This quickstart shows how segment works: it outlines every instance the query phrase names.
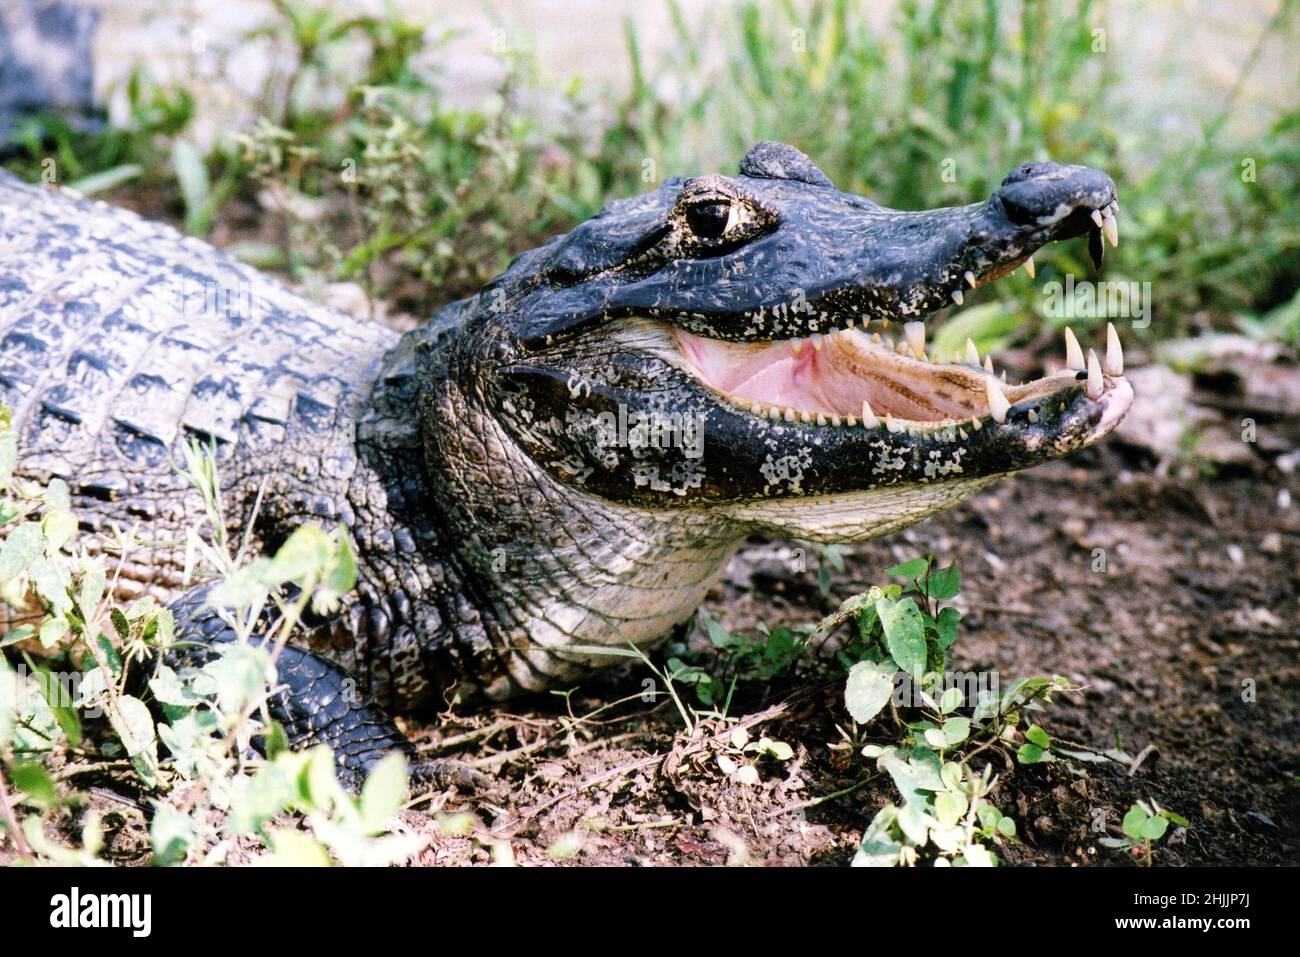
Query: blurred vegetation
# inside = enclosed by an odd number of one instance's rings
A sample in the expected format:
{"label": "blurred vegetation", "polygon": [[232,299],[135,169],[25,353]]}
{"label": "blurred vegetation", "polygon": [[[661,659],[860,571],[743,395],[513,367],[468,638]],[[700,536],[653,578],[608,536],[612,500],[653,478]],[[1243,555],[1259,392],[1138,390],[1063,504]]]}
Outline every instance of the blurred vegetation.
{"label": "blurred vegetation", "polygon": [[[270,38],[290,48],[255,105],[257,124],[201,153],[191,137],[197,94],[185,84],[162,86],[140,70],[128,82],[129,125],[89,136],[45,118],[18,129],[8,166],[33,179],[52,156],[61,181],[80,190],[164,210],[200,236],[225,223],[237,255],[301,279],[351,280],[417,317],[476,288],[522,250],[590,215],[608,198],[643,191],[668,176],[731,169],[750,143],[765,138],[791,142],[810,154],[840,187],[904,209],[971,202],[987,196],[1016,162],[1043,158],[1098,166],[1117,179],[1123,242],[1105,264],[1103,278],[1151,283],[1156,335],[1180,335],[1193,317],[1295,345],[1300,336],[1300,102],[1283,97],[1265,136],[1240,142],[1230,121],[1244,82],[1265,43],[1300,40],[1296,0],[1283,0],[1231,90],[1186,134],[1144,129],[1121,85],[1122,44],[1107,36],[1104,5],[1093,0],[1030,0],[1013,6],[984,0],[901,0],[889,31],[873,31],[851,0],[748,2],[697,24],[669,0],[676,41],[662,55],[648,56],[631,21],[626,28],[630,91],[546,90],[526,53],[504,53],[510,67],[499,90],[471,109],[450,106],[445,95],[456,77],[428,69],[450,34],[390,15],[355,17],[306,0],[267,0],[276,21],[241,38],[249,43]],[[1092,277],[1081,243],[1044,249],[1035,283],[1020,273],[977,293],[970,329],[982,347],[1026,336],[1037,330],[1044,283],[1067,272]]]}

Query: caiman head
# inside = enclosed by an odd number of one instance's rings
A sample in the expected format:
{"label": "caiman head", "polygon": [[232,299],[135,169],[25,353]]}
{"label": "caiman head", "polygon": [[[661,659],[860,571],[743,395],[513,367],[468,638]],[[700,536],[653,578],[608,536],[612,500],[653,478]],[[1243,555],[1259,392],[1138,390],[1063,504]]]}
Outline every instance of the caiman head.
{"label": "caiman head", "polygon": [[[960,356],[927,356],[925,322],[936,311],[962,302],[963,292],[1007,274],[1048,241],[1084,236],[1098,262],[1104,234],[1115,242],[1116,186],[1103,172],[1080,166],[1030,162],[1014,169],[989,199],[972,205],[913,212],[893,210],[835,188],[804,154],[789,146],[760,142],[742,160],[739,174],[673,179],[647,195],[615,202],[568,234],[522,256],[477,296],[451,307],[462,329],[424,386],[426,456],[434,471],[480,474],[450,498],[490,510],[483,489],[514,483],[535,512],[561,495],[577,515],[607,515],[617,526],[608,532],[653,538],[659,528],[695,528],[692,540],[737,541],[753,528],[824,541],[857,541],[898,528],[952,505],[999,476],[1062,457],[1103,437],[1122,419],[1133,398],[1113,329],[1101,360],[1068,335],[1065,368],[1037,380],[1007,385],[969,343]],[[468,514],[473,532],[509,551],[529,536],[514,524],[511,542]],[[501,476],[484,471],[493,455],[513,463]],[[450,436],[467,428],[475,436],[467,448]]]}

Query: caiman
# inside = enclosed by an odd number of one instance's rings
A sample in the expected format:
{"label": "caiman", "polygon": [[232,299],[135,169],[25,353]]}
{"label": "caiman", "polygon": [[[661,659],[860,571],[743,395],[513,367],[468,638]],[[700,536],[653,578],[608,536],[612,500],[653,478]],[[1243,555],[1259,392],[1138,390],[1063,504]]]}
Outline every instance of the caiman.
{"label": "caiman", "polygon": [[183,532],[198,510],[194,491],[177,472],[183,442],[215,443],[229,527],[269,553],[304,521],[345,528],[357,554],[358,584],[336,613],[309,620],[301,648],[287,646],[278,663],[282,692],[272,710],[296,746],[325,740],[354,777],[392,749],[413,750],[387,714],[438,711],[451,699],[496,701],[572,681],[620,658],[602,649],[649,648],[689,620],[741,541],[753,533],[850,544],[899,529],[958,503],[1001,476],[1068,455],[1109,433],[1133,402],[1113,327],[1101,359],[1068,334],[1064,367],[1036,380],[1008,385],[969,342],[960,356],[927,356],[925,318],[1024,263],[1046,242],[1084,236],[1095,261],[1117,236],[1115,184],[1094,168],[1039,162],[1017,166],[987,200],[962,207],[900,212],[840,190],[798,149],[764,141],[743,157],[738,174],[674,178],[641,197],[617,200],[571,231],[519,256],[498,278],[405,336],[314,303],[209,245],[126,211],[0,175],[0,398],[12,411],[22,478],[66,480],[85,531],[131,526],[163,545],[128,555],[116,581],[120,598],[152,592],[173,604],[179,637],[209,647],[233,634],[197,587],[185,591]]}

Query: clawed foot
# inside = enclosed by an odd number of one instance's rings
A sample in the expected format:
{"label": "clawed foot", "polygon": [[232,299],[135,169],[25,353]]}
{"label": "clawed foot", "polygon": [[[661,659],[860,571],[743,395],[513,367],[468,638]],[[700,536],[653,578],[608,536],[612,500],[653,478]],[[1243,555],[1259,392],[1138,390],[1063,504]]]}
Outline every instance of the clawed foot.
{"label": "clawed foot", "polygon": [[409,771],[411,795],[454,787],[463,792],[478,793],[490,791],[494,785],[494,779],[463,762],[452,759],[424,758],[412,758]]}

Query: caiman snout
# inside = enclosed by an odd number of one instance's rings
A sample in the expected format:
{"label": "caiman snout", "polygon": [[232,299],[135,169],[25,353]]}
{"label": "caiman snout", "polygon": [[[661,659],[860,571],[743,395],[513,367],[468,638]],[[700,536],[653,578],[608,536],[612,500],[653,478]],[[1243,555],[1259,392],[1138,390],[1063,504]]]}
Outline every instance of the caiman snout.
{"label": "caiman snout", "polygon": [[1111,205],[1116,197],[1115,185],[1109,176],[1099,170],[1079,165],[1036,162],[1022,164],[1009,173],[995,194],[1009,219],[1019,225],[1045,226],[1059,221],[1077,210],[1087,217],[1092,210],[1101,210]]}

